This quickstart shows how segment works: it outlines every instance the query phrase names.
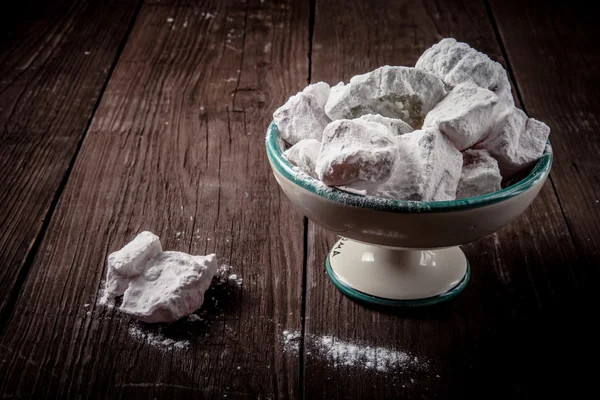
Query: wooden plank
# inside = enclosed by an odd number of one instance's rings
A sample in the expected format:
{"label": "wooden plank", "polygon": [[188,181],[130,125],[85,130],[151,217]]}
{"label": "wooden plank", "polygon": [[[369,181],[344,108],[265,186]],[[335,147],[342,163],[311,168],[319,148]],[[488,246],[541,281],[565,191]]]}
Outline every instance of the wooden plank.
{"label": "wooden plank", "polygon": [[[203,2],[145,2],[104,95],[15,310],[0,340],[4,355],[0,370],[0,392],[4,398],[26,396],[127,398],[204,397],[253,398],[298,397],[299,360],[297,354],[283,352],[282,330],[300,328],[303,230],[302,218],[284,198],[271,174],[264,149],[264,135],[274,109],[307,83],[308,9],[306,2],[280,1],[215,1]],[[139,326],[117,311],[94,305],[101,289],[106,256],[146,228],[160,235],[165,249],[201,254],[216,252],[221,264],[228,264],[243,281],[241,288],[223,285],[211,291],[202,312],[203,322],[182,321],[163,329],[164,336],[187,343],[187,348],[153,346],[153,340],[133,337],[131,329],[153,332],[157,329]]]}
{"label": "wooden plank", "polygon": [[[324,266],[326,255],[337,237],[309,222],[306,320],[305,333],[305,374],[307,398],[520,398],[570,385],[575,375],[569,372],[577,357],[556,346],[572,326],[582,326],[577,317],[563,314],[572,307],[576,315],[578,282],[568,264],[579,259],[552,186],[548,182],[534,203],[518,220],[498,233],[463,247],[472,265],[472,277],[467,289],[451,303],[435,308],[389,311],[372,310],[351,301],[338,292],[327,277]],[[413,65],[423,51],[442,38],[449,36],[468,43],[501,62],[505,62],[483,3],[468,2],[398,1],[383,7],[375,2],[317,3],[312,60],[312,81],[338,82],[383,65]],[[408,366],[395,368],[384,374],[360,360],[344,365],[334,360],[318,348],[318,342],[328,335],[350,345],[378,347],[408,354],[419,359]],[[562,324],[553,324],[551,320],[559,318]],[[347,351],[362,351],[348,347]]]}
{"label": "wooden plank", "polygon": [[527,111],[532,116],[547,122],[552,129],[552,142],[555,153],[554,163],[551,176],[576,247],[583,263],[572,266],[580,282],[588,282],[600,259],[600,166],[597,161],[600,150],[600,98],[598,94],[600,51],[596,43],[600,30],[594,13],[584,7],[574,7],[569,4],[557,4],[550,8],[533,2],[522,3],[513,1],[504,2],[491,1],[491,7]]}
{"label": "wooden plank", "polygon": [[9,307],[20,287],[29,267],[26,260],[40,232],[69,168],[118,53],[138,4],[138,0],[114,1],[102,3],[92,1],[51,1],[47,2],[31,1],[16,4],[14,12],[2,13],[2,41],[0,45],[0,167],[2,174],[0,196],[0,311],[0,325],[8,317]]}

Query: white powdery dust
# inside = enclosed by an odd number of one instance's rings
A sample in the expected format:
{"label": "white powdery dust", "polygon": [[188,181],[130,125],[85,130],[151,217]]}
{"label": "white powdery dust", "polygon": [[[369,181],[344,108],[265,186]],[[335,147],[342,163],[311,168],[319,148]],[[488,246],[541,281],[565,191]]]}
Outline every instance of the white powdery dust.
{"label": "white powdery dust", "polygon": [[176,341],[172,339],[166,337],[160,333],[149,332],[138,326],[132,325],[129,329],[130,336],[134,338],[140,340],[144,340],[148,344],[154,347],[159,348],[166,349],[171,348],[184,349],[189,348],[190,342],[186,340]]}
{"label": "white powdery dust", "polygon": [[[344,341],[330,335],[322,336],[318,336],[308,335],[307,340],[308,354],[325,359],[336,367],[340,366],[347,367],[356,367],[379,372],[386,372],[394,370],[404,369],[423,370],[427,368],[428,364],[425,360],[420,359],[406,352],[391,349],[383,347],[371,346]],[[283,332],[284,351],[298,352],[299,348],[299,340],[301,336],[300,332],[287,330]]]}
{"label": "white powdery dust", "polygon": [[242,278],[238,278],[236,274],[231,274],[230,276],[229,274],[228,280],[235,283],[239,286],[241,286],[243,284],[243,280]]}
{"label": "white powdery dust", "polygon": [[400,368],[418,366],[418,358],[412,356],[407,353],[390,349],[383,347],[377,347],[365,346],[340,340],[332,336],[322,336],[317,339],[315,344],[319,353],[321,353],[336,366],[340,365],[345,366],[357,366],[384,372]]}
{"label": "white powdery dust", "polygon": [[237,274],[232,274],[233,266],[224,264],[219,267],[214,278],[213,283],[215,285],[223,285],[227,283],[232,284],[239,286],[243,285],[243,279],[237,276]]}
{"label": "white powdery dust", "polygon": [[97,300],[96,305],[102,306],[108,308],[106,309],[111,309],[115,307],[115,301],[108,298],[108,294],[105,289],[100,289],[99,296]]}
{"label": "white powdery dust", "polygon": [[283,336],[284,350],[287,351],[298,352],[300,343],[301,333],[297,331],[288,331],[286,330],[282,332]]}

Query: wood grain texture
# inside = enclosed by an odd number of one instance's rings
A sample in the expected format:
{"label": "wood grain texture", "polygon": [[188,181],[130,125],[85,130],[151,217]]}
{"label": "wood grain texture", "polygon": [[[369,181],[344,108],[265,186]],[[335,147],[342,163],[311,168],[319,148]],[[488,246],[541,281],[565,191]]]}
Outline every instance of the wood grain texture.
{"label": "wood grain texture", "polygon": [[8,301],[20,288],[19,273],[25,274],[28,267],[25,262],[40,231],[86,129],[99,96],[118,55],[119,49],[138,4],[137,0],[104,2],[80,1],[17,2],[13,10],[2,12],[2,40],[0,44],[0,181],[0,305],[0,321],[6,319]]}
{"label": "wood grain texture", "polygon": [[600,68],[600,49],[597,44],[600,31],[596,16],[598,10],[561,3],[548,7],[537,1],[531,1],[524,4],[512,1],[505,2],[491,1],[491,7],[507,52],[517,84],[529,115],[547,122],[552,129],[551,138],[555,154],[551,176],[576,247],[583,263],[571,267],[581,283],[589,282],[600,260],[600,165],[597,158],[600,153]]}
{"label": "wood grain texture", "polygon": [[[472,277],[467,289],[451,303],[439,307],[416,310],[386,311],[368,309],[344,297],[327,278],[324,266],[326,256],[336,237],[309,222],[306,320],[305,335],[305,370],[307,398],[527,398],[540,393],[569,387],[575,380],[571,369],[576,357],[559,344],[565,338],[574,339],[568,330],[582,328],[582,322],[578,322],[579,284],[573,265],[582,261],[574,247],[559,202],[549,182],[534,203],[518,220],[498,233],[463,247],[472,265]],[[312,60],[312,81],[337,82],[384,65],[413,65],[424,50],[444,37],[455,37],[505,63],[484,3],[474,2],[400,1],[384,5],[380,2],[317,2]],[[362,363],[346,366],[322,356],[315,345],[325,334],[350,343],[405,352],[419,359],[417,365],[382,373]],[[559,327],[553,321],[566,319]]]}
{"label": "wood grain texture", "polygon": [[[302,218],[283,197],[269,169],[264,149],[264,135],[274,109],[306,84],[308,73],[308,3],[289,1],[160,1],[145,2],[103,97],[14,312],[0,340],[2,351],[0,392],[3,398],[38,396],[62,398],[295,398],[299,389],[299,355],[283,352],[282,330],[300,328],[303,230]],[[116,310],[95,305],[103,281],[106,256],[146,228],[160,235],[164,249],[203,254],[214,252],[243,282],[242,286],[219,285],[209,291],[198,322],[181,321],[161,330],[165,337],[190,343],[187,349],[153,346],[151,340],[132,336],[131,329],[141,329],[145,334],[158,333],[156,328],[138,325]]]}

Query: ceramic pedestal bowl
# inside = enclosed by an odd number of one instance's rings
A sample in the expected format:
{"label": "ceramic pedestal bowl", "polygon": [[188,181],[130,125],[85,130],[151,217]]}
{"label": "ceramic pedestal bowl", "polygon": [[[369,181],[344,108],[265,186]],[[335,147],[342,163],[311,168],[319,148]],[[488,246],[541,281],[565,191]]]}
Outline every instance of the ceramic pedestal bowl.
{"label": "ceramic pedestal bowl", "polygon": [[266,142],[267,153],[275,178],[290,201],[305,215],[315,223],[342,236],[330,251],[326,261],[327,273],[337,288],[352,299],[378,305],[393,306],[419,306],[436,304],[451,299],[464,289],[470,277],[470,266],[459,245],[468,243],[496,232],[519,216],[535,199],[548,176],[552,161],[552,152],[549,144],[541,158],[526,177],[514,184],[491,194],[454,201],[424,202],[393,200],[349,193],[326,185],[299,171],[283,155],[284,147],[277,126],[272,122],[267,133]]}

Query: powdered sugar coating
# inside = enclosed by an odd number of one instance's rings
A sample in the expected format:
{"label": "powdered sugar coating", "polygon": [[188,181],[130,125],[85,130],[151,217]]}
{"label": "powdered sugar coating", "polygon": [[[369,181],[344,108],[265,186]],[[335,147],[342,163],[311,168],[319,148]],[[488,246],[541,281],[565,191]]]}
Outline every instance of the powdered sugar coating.
{"label": "powdered sugar coating", "polygon": [[100,300],[100,304],[106,304],[108,300],[112,300],[117,297],[122,296],[127,288],[131,278],[122,276],[112,268],[108,267],[106,273],[106,278],[104,286],[103,296]]}
{"label": "powdered sugar coating", "polygon": [[471,149],[463,152],[463,168],[457,190],[456,198],[460,199],[478,196],[497,191],[501,189],[501,183],[502,179],[497,161],[485,150],[475,150]]}
{"label": "powdered sugar coating", "polygon": [[[275,111],[273,115],[274,120],[279,129],[282,138],[291,144],[297,144],[300,140],[312,138],[320,140],[324,129],[330,121],[320,103],[323,98],[302,92],[293,96],[282,106]],[[319,92],[317,88],[309,90],[309,92]]]}
{"label": "powdered sugar coating", "polygon": [[428,114],[425,119],[424,127],[436,127],[449,138],[458,150],[464,150],[472,146],[488,133],[493,123],[494,110],[498,100],[497,96],[489,90],[481,88],[470,82],[459,84],[440,102]]}
{"label": "powdered sugar coating", "polygon": [[131,280],[124,296],[120,311],[147,323],[168,322],[173,322],[197,310],[203,304],[205,292],[208,288],[217,270],[217,263],[215,254],[204,256],[192,256],[185,253],[173,251],[166,251],[156,255],[149,261],[146,271],[141,275]]}
{"label": "powdered sugar coating", "polygon": [[472,48],[466,43],[458,42],[452,38],[445,38],[424,52],[416,63],[415,67],[432,73],[440,77],[448,86],[453,87],[464,82],[471,82],[480,87],[494,92],[499,98],[499,103],[508,107],[514,105],[508,77],[502,65],[492,60],[486,55]]}
{"label": "powdered sugar coating", "polygon": [[358,119],[354,120],[341,120],[335,121],[328,125],[323,133],[323,139],[316,167],[316,174],[326,185],[346,185],[357,181],[372,182],[381,182],[386,180],[390,175],[398,156],[398,150],[394,142],[394,135],[382,124]]}
{"label": "powdered sugar coating", "polygon": [[483,140],[474,147],[478,149],[486,149],[498,162],[503,177],[508,178],[524,168],[530,165],[541,157],[546,147],[546,143],[551,130],[546,124],[532,118],[528,118],[526,114],[520,109],[514,107],[502,116],[500,120],[492,129],[490,134]]}
{"label": "powdered sugar coating", "polygon": [[389,179],[382,184],[367,191],[370,195],[393,199],[419,201],[433,201],[454,200],[462,167],[462,154],[451,144],[447,138],[435,128],[421,129],[395,138],[400,153],[394,169]]}
{"label": "powdered sugar coating", "polygon": [[335,95],[331,95],[325,107],[326,114],[333,120],[349,118],[357,118],[366,114],[379,114],[386,117],[402,119],[413,127],[420,127],[425,116],[446,93],[442,80],[438,77],[425,71],[407,67],[383,66],[371,72],[353,77],[349,84],[335,89]]}
{"label": "powdered sugar coating", "polygon": [[370,122],[376,122],[381,124],[387,127],[393,134],[398,135],[409,133],[415,130],[408,124],[402,120],[397,118],[390,118],[386,117],[376,114],[367,114],[360,117],[360,119]]}
{"label": "powdered sugar coating", "polygon": [[322,82],[318,82],[313,84],[308,85],[305,89],[303,89],[302,93],[315,97],[320,108],[324,108],[330,94],[330,87],[328,83]]}
{"label": "powdered sugar coating", "polygon": [[321,142],[315,139],[304,139],[299,142],[284,152],[284,154],[291,163],[306,173],[314,177],[316,176],[315,171],[316,162],[320,152]]}
{"label": "powdered sugar coating", "polygon": [[153,256],[162,251],[162,248],[159,237],[148,231],[144,231],[139,234],[129,243],[119,250],[108,255],[108,266],[121,275],[127,277],[135,277],[144,271],[144,266]]}
{"label": "powdered sugar coating", "polygon": [[144,271],[146,263],[155,255],[161,252],[162,248],[159,237],[148,231],[144,231],[139,234],[129,243],[119,250],[112,253],[108,256],[106,278],[104,292],[104,301],[123,295],[130,280]]}

